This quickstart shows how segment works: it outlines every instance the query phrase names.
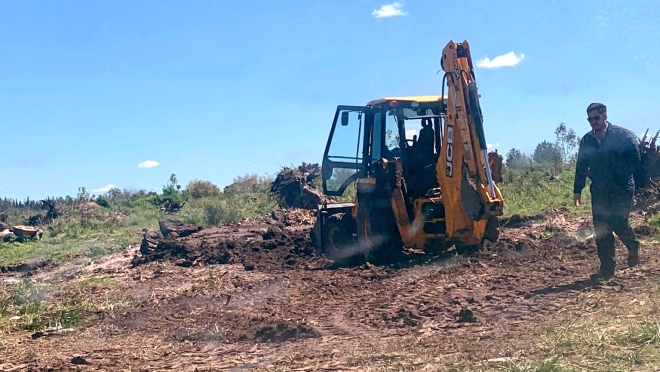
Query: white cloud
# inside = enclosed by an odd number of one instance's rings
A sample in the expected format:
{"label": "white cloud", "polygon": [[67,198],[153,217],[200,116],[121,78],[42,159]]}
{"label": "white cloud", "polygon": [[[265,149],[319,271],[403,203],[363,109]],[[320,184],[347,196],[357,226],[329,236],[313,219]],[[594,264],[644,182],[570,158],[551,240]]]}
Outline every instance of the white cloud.
{"label": "white cloud", "polygon": [[151,168],[156,167],[160,164],[156,161],[151,160],[147,160],[139,164],[138,165],[139,168]]}
{"label": "white cloud", "polygon": [[105,192],[109,191],[114,188],[116,188],[116,186],[112,184],[109,184],[101,188],[92,190],[92,192]]}
{"label": "white cloud", "polygon": [[380,8],[373,11],[372,14],[375,18],[385,18],[397,16],[403,16],[409,13],[403,10],[403,3],[399,2],[395,2],[388,5],[382,5]]}
{"label": "white cloud", "polygon": [[487,148],[489,149],[492,148],[501,146],[500,145],[498,141],[497,143],[493,144],[487,144]]}
{"label": "white cloud", "polygon": [[414,135],[417,135],[417,131],[413,129],[410,129],[405,131],[407,140],[408,139],[412,139]]}
{"label": "white cloud", "polygon": [[477,62],[477,66],[483,68],[489,68],[510,67],[514,66],[518,64],[526,57],[521,53],[517,55],[512,51],[508,53],[498,56],[491,60],[487,57]]}

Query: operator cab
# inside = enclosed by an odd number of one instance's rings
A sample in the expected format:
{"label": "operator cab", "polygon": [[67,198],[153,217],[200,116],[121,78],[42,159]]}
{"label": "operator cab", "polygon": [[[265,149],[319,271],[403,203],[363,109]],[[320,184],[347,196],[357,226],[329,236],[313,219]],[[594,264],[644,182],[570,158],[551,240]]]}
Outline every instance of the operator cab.
{"label": "operator cab", "polygon": [[413,96],[411,97],[390,97],[371,101],[365,106],[338,106],[335,115],[324,154],[322,169],[323,190],[326,195],[335,196],[343,195],[347,187],[360,178],[375,177],[374,166],[379,158],[393,159],[402,158],[404,176],[408,181],[409,195],[413,197],[425,196],[431,189],[439,188],[435,171],[442,141],[442,119],[446,108],[445,100],[440,96]]}

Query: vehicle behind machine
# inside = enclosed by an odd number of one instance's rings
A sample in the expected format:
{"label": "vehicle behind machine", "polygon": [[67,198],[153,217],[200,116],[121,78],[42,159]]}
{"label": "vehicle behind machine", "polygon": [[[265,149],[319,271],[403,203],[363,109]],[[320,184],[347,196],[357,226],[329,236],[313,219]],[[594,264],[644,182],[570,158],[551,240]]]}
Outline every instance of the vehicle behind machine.
{"label": "vehicle behind machine", "polygon": [[318,250],[336,261],[357,256],[372,260],[393,258],[405,250],[436,253],[455,247],[460,251],[474,252],[487,240],[498,240],[497,216],[502,215],[503,198],[494,180],[500,178],[499,174],[492,175],[491,166],[502,158],[487,153],[483,122],[469,48],[467,41],[458,44],[451,41],[443,50],[441,62],[444,71],[443,94],[446,83],[447,93],[436,96],[388,97],[369,102],[364,106],[337,106],[323,158],[322,169],[323,191],[327,196],[343,196],[349,191],[354,194],[352,202],[320,205],[312,237]]}

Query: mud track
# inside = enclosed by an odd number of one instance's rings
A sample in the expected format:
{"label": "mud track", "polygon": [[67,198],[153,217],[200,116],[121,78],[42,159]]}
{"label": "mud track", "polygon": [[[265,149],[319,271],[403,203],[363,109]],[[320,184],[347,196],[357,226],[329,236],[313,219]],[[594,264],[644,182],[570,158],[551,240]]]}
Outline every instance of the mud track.
{"label": "mud track", "polygon": [[[0,354],[8,356],[2,367],[22,367],[37,370],[83,370],[106,369],[202,371],[207,370],[364,370],[366,365],[394,363],[405,356],[415,368],[430,366],[434,371],[450,365],[453,359],[481,361],[535,348],[530,338],[561,319],[563,314],[585,312],[584,304],[618,296],[629,296],[640,279],[658,275],[658,246],[646,244],[643,264],[639,268],[626,269],[624,247],[617,248],[619,266],[616,278],[604,283],[591,282],[587,277],[598,268],[590,221],[573,217],[564,210],[549,210],[534,218],[515,217],[505,221],[500,240],[472,256],[418,257],[394,268],[369,265],[329,270],[327,261],[315,255],[309,240],[309,220],[302,214],[296,218],[272,218],[221,227],[207,228],[187,236],[160,240],[154,249],[143,255],[135,248],[84,267],[64,267],[31,275],[37,280],[58,276],[68,280],[102,275],[113,279],[119,284],[111,290],[88,292],[90,298],[122,298],[122,305],[106,312],[102,319],[94,321],[66,336],[31,338],[29,333],[12,333],[9,341],[0,345]],[[641,238],[655,233],[638,214],[634,220]]]}

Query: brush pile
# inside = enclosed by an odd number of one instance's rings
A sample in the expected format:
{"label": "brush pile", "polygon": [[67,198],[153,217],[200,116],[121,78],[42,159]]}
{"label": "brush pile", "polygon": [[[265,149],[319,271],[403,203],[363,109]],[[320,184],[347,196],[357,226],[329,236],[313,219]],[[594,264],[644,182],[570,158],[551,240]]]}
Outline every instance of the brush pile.
{"label": "brush pile", "polygon": [[323,195],[321,191],[311,183],[321,175],[321,167],[317,164],[303,163],[298,168],[285,167],[279,172],[276,178],[271,184],[268,191],[278,200],[279,208],[316,209],[319,204],[333,200]]}

